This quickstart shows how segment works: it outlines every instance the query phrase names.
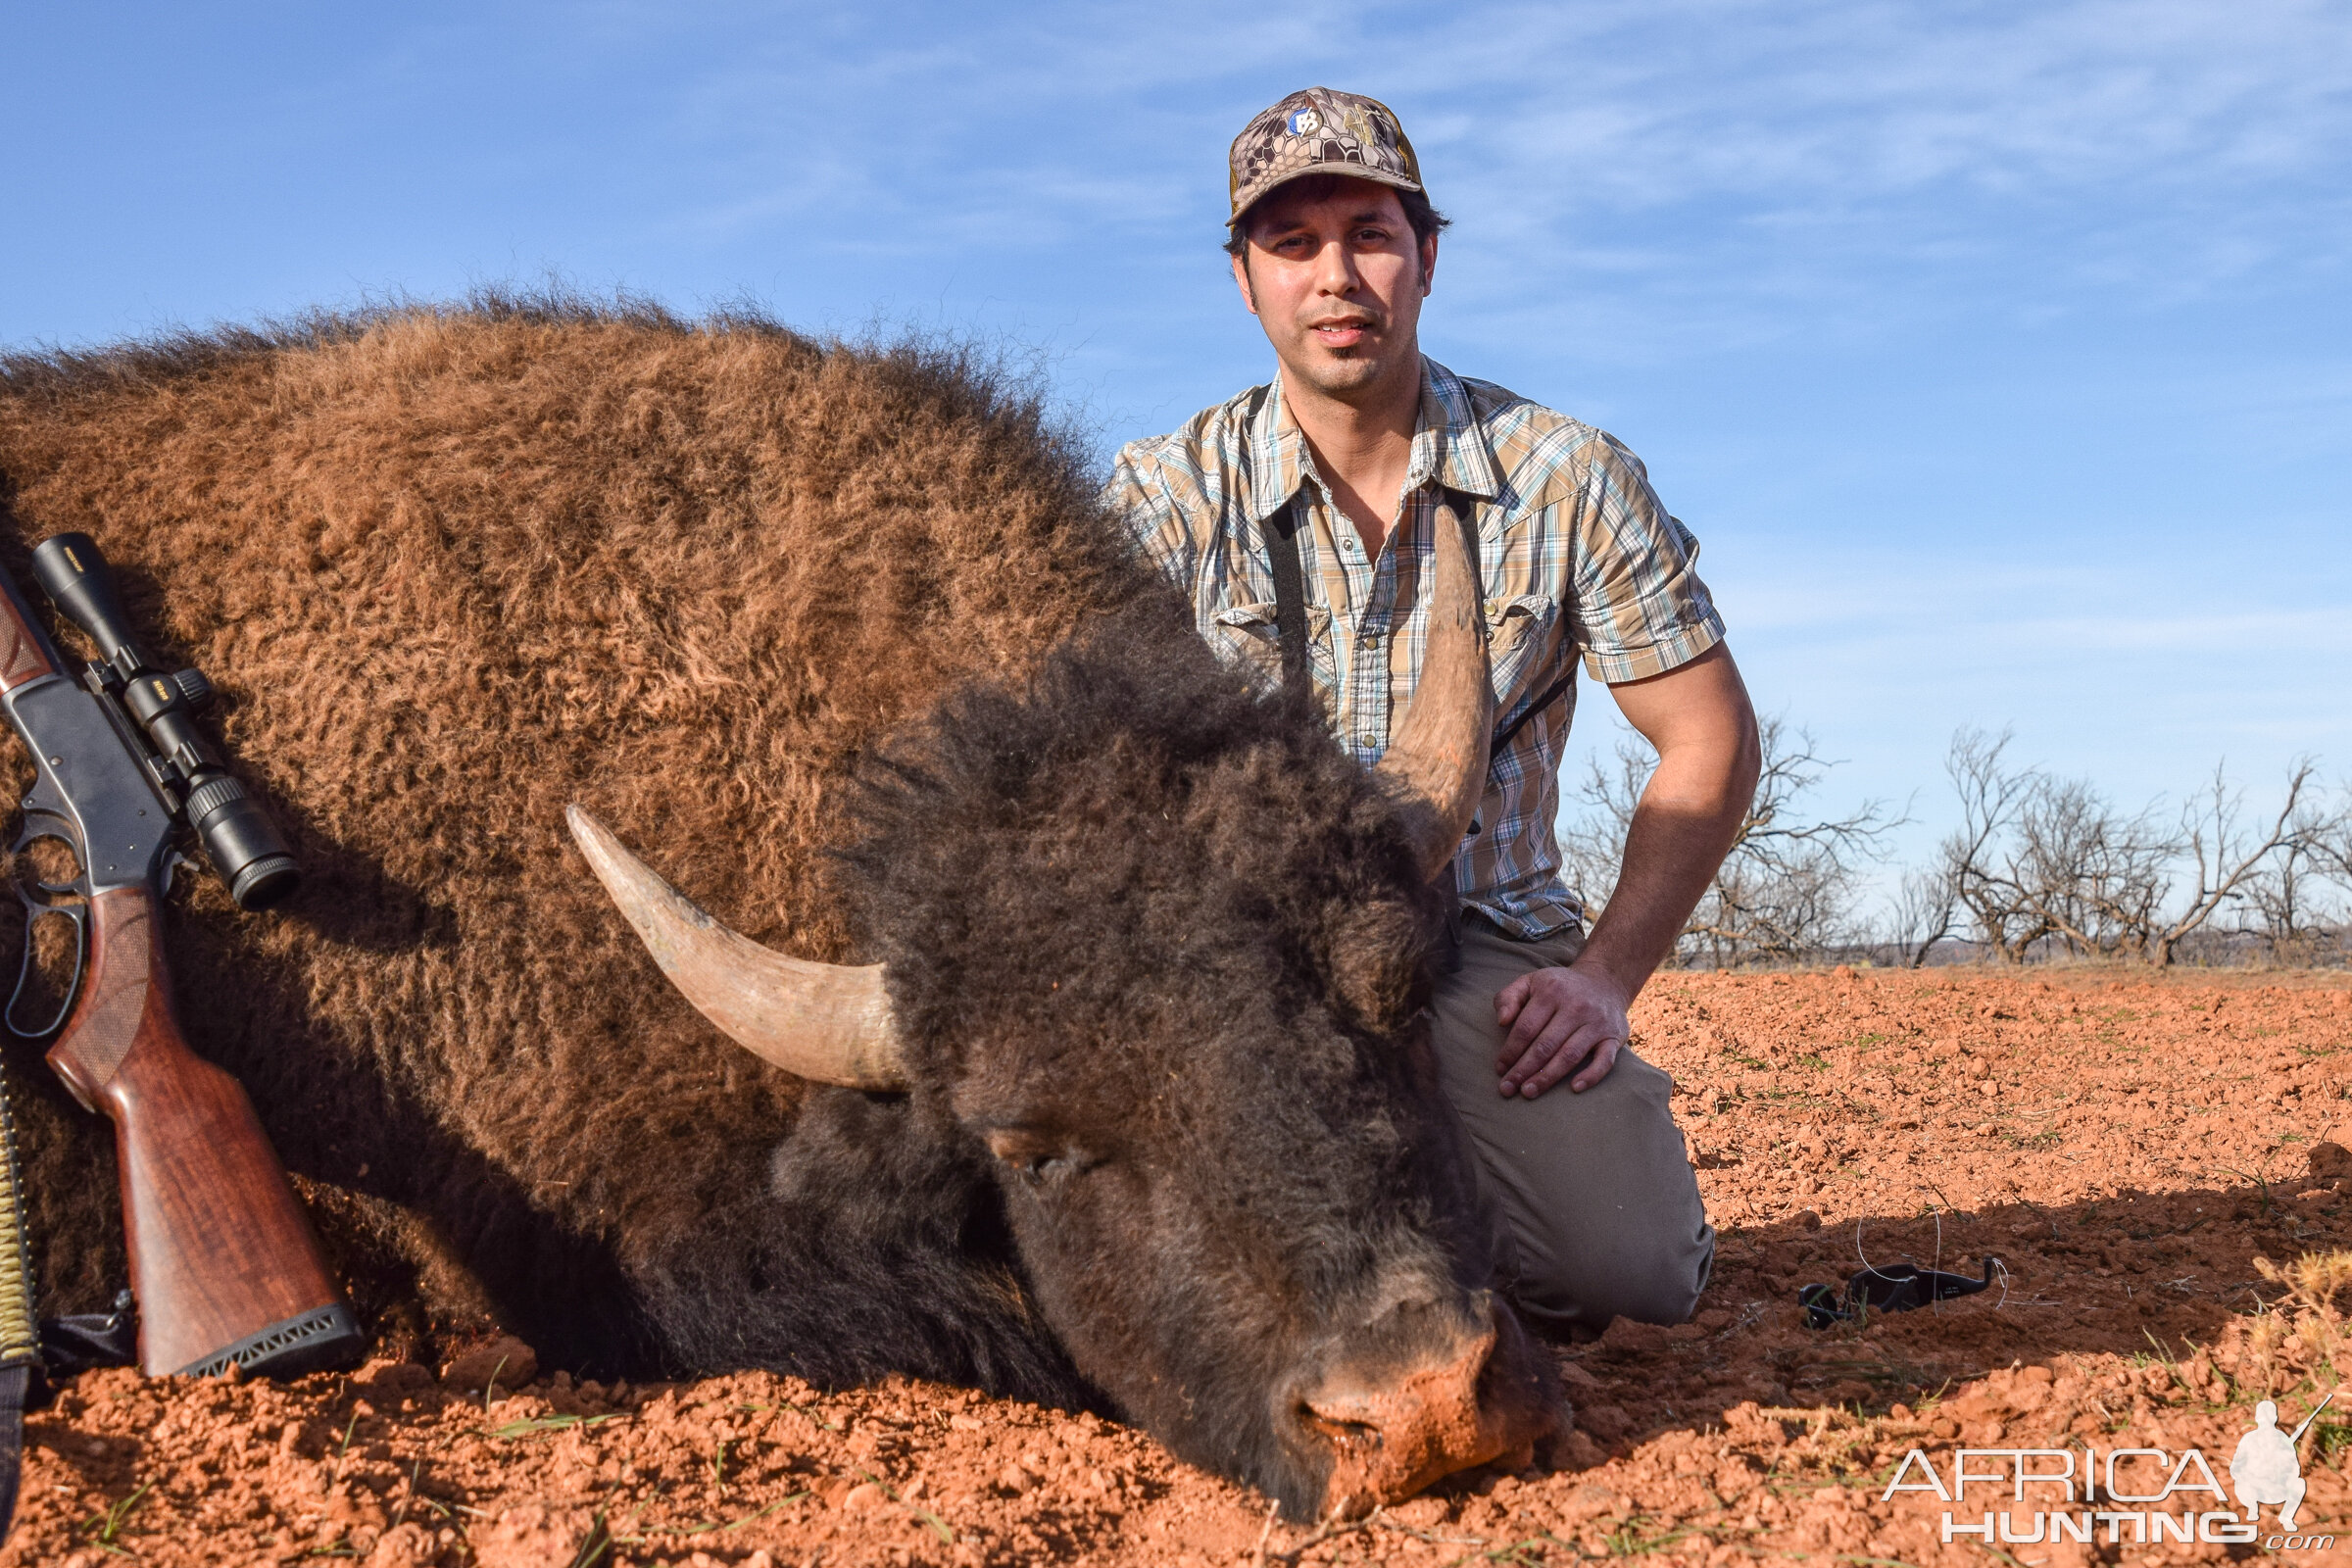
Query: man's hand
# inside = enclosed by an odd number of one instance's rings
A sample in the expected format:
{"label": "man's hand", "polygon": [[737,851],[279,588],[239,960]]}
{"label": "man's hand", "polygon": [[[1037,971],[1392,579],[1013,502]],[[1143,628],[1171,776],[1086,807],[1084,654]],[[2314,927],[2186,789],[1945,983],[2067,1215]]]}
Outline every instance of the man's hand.
{"label": "man's hand", "polygon": [[1614,982],[1594,971],[1574,967],[1551,967],[1531,972],[1509,983],[1495,997],[1497,1022],[1509,1031],[1495,1061],[1502,1095],[1534,1099],[1583,1064],[1569,1086],[1579,1094],[1605,1079],[1628,1036],[1627,1010],[1631,1001]]}

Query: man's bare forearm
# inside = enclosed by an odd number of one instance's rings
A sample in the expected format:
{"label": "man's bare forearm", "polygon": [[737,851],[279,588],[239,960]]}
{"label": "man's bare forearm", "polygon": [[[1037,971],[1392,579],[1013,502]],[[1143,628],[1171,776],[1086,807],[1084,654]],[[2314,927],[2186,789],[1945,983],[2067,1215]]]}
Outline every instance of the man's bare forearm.
{"label": "man's bare forearm", "polygon": [[1753,796],[1762,760],[1752,706],[1728,649],[1720,644],[1690,663],[1653,680],[1611,689],[1623,712],[1657,750],[1659,760],[1641,797],[1627,836],[1618,881],[1577,965],[1616,982],[1629,1004],[1671,949],[1735,841]]}
{"label": "man's bare forearm", "polygon": [[1657,750],[1660,759],[1630,823],[1618,884],[1581,956],[1571,967],[1535,970],[1509,983],[1496,996],[1496,1019],[1508,1032],[1495,1059],[1500,1093],[1535,1098],[1574,1071],[1569,1088],[1580,1093],[1605,1079],[1627,1035],[1626,1008],[1673,945],[1740,830],[1756,783],[1761,755],[1752,709],[1728,650],[1719,644],[1694,661],[1647,680],[1611,688],[1623,713]]}
{"label": "man's bare forearm", "polygon": [[1755,786],[1756,766],[1753,743],[1708,756],[1693,749],[1661,760],[1640,801],[1627,837],[1619,878],[1577,966],[1596,969],[1618,984],[1629,1003],[1668,954],[1737,837]]}

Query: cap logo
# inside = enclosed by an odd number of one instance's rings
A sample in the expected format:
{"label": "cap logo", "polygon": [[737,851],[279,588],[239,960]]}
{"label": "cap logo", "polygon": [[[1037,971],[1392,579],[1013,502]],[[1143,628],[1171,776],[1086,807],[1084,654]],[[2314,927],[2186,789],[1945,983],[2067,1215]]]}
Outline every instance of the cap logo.
{"label": "cap logo", "polygon": [[1312,135],[1321,128],[1322,122],[1320,113],[1311,106],[1297,110],[1288,117],[1287,127],[1288,133],[1294,137],[1303,137]]}

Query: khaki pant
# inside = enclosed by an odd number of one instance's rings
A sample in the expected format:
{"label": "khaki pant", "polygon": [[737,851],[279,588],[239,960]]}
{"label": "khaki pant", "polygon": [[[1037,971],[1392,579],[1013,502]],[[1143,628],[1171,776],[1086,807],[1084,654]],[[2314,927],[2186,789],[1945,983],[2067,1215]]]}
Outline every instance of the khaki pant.
{"label": "khaki pant", "polygon": [[1578,927],[1534,943],[1512,939],[1479,915],[1464,916],[1460,967],[1437,987],[1434,1039],[1442,1085],[1476,1152],[1483,1215],[1495,1234],[1503,1281],[1532,1325],[1561,1336],[1597,1334],[1616,1315],[1666,1325],[1689,1319],[1710,1273],[1715,1244],[1681,1134],[1669,1112],[1669,1076],[1624,1048],[1608,1077],[1583,1094],[1570,1093],[1565,1079],[1533,1101],[1500,1096],[1494,1061],[1505,1032],[1496,1024],[1494,998],[1507,983],[1530,970],[1571,963],[1585,944]]}

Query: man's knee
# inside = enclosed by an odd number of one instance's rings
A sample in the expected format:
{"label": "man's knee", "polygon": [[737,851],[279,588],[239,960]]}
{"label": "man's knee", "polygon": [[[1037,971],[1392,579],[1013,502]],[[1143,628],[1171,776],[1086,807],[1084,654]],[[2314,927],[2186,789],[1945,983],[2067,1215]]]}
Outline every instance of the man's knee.
{"label": "man's knee", "polygon": [[1701,1221],[1701,1236],[1690,1245],[1674,1248],[1660,1248],[1649,1268],[1637,1276],[1627,1303],[1618,1314],[1638,1321],[1670,1325],[1688,1322],[1695,1312],[1711,1273],[1715,1250],[1714,1230]]}
{"label": "man's knee", "polygon": [[1585,1328],[1596,1332],[1616,1317],[1670,1326],[1688,1321],[1695,1310],[1711,1273],[1716,1237],[1706,1222],[1672,1205],[1671,1215],[1652,1213],[1613,1234],[1590,1223],[1594,1215],[1573,1216],[1586,1222],[1544,1228],[1551,1234],[1521,1234],[1513,1297],[1539,1324],[1555,1329]]}
{"label": "man's knee", "polygon": [[1488,1102],[1468,1108],[1486,1180],[1499,1200],[1510,1237],[1512,1293],[1535,1322],[1553,1329],[1599,1328],[1618,1315],[1661,1324],[1688,1320],[1710,1274],[1714,1239],[1682,1138],[1669,1110],[1670,1079],[1662,1071],[1628,1052],[1601,1085],[1574,1099],[1560,1086],[1535,1102]]}

